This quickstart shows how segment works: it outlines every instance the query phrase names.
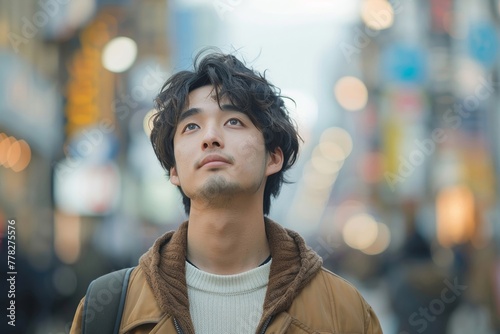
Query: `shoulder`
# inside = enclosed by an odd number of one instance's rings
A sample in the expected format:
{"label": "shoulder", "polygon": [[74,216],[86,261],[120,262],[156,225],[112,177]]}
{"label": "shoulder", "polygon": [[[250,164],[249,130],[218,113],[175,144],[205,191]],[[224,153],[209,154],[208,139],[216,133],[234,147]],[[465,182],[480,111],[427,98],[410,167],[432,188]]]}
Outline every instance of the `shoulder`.
{"label": "shoulder", "polygon": [[334,295],[335,299],[346,300],[346,299],[353,303],[364,302],[364,300],[357,288],[350,282],[344,278],[322,267],[320,271],[316,276],[317,284],[323,283],[326,288],[330,290],[329,292]]}
{"label": "shoulder", "polygon": [[325,328],[334,328],[336,331],[358,333],[379,333],[376,331],[371,332],[367,329],[373,326],[378,327],[378,321],[372,309],[352,283],[338,275],[322,267],[318,272],[296,297],[289,311],[292,316],[298,319],[302,319],[306,323],[310,323],[313,328],[318,328],[318,325]]}
{"label": "shoulder", "polygon": [[306,286],[302,289],[297,298],[308,300],[312,298],[323,301],[323,306],[336,310],[341,309],[347,306],[352,310],[353,306],[356,310],[361,310],[366,307],[366,303],[361,295],[354,285],[340,276],[322,267]]}
{"label": "shoulder", "polygon": [[139,265],[131,272],[122,319],[121,330],[126,332],[133,328],[140,326],[148,326],[158,323],[164,315],[161,311],[156,301],[153,293],[146,279],[144,272]]}
{"label": "shoulder", "polygon": [[[139,267],[135,267],[130,273],[122,316],[120,329],[120,333],[125,333],[139,326],[147,324],[155,324],[161,319],[161,313],[155,302],[154,297],[145,278],[143,271]],[[84,323],[89,323],[98,317],[95,317],[110,308],[108,306],[114,298],[121,298],[119,294],[125,284],[123,279],[125,276],[121,274],[121,270],[108,273],[95,279],[92,283],[92,294],[87,291],[87,295],[80,301],[72,324],[70,333],[73,334],[81,333]]]}

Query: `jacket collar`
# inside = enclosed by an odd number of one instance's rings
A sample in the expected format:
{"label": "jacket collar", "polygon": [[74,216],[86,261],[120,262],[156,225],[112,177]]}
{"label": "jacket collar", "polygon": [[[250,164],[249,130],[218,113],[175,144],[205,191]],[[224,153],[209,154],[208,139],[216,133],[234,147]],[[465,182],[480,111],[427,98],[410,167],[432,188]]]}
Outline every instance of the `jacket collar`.
{"label": "jacket collar", "polygon": [[[301,290],[315,275],[321,267],[323,261],[314,251],[307,246],[301,236],[296,232],[286,229],[269,219],[265,217],[266,232],[273,261],[271,267],[269,282],[264,303],[263,315],[258,328],[262,327],[266,319],[287,309]],[[189,311],[189,304],[185,274],[185,264],[187,248],[187,236],[188,222],[186,221],[174,232],[169,232],[158,238],[148,252],[141,257],[139,266],[144,272],[146,280],[150,286],[155,299],[161,311],[175,318],[186,334],[195,333]]]}

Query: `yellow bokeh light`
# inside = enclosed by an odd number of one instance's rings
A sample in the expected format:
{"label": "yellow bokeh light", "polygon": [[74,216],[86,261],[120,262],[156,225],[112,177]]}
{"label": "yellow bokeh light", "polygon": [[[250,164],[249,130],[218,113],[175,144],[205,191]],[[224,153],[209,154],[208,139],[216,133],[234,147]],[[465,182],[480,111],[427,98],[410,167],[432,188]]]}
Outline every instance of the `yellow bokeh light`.
{"label": "yellow bokeh light", "polygon": [[151,134],[153,126],[153,116],[157,113],[157,109],[153,109],[146,113],[146,114],[143,120],[143,128],[145,132],[148,137],[149,138]]}
{"label": "yellow bokeh light", "polygon": [[2,136],[3,140],[0,136],[0,165],[4,165],[6,167],[10,167],[6,164],[8,164],[8,154],[11,146],[16,140],[15,138],[11,136],[11,137]]}
{"label": "yellow bokeh light", "polygon": [[353,147],[353,143],[352,138],[349,133],[345,130],[341,128],[337,127],[332,127],[323,131],[323,132],[320,138],[320,142],[329,142],[336,143],[340,147],[341,147],[344,152],[346,157],[351,153]]}
{"label": "yellow bokeh light", "polygon": [[304,183],[310,188],[317,190],[323,190],[328,189],[332,185],[336,178],[334,173],[330,175],[322,173],[319,173],[312,164],[312,161],[306,165],[304,169],[303,174]]}
{"label": "yellow bokeh light", "polygon": [[20,148],[20,155],[15,164],[11,165],[12,170],[16,172],[19,172],[25,169],[29,164],[31,160],[31,151],[30,147],[27,142],[23,140],[22,140],[17,141],[17,142]]}
{"label": "yellow bokeh light", "polygon": [[27,142],[23,140],[16,140],[13,136],[9,137],[3,133],[0,133],[0,164],[7,168],[11,168],[14,172],[19,172],[23,170],[27,167],[31,160],[31,150]]}
{"label": "yellow bokeh light", "polygon": [[[6,151],[2,151],[2,142],[9,137],[4,133],[0,133],[0,166],[3,165],[3,159],[7,160],[6,159],[6,155],[7,153],[8,147],[7,150],[3,149]],[[3,154],[5,155],[2,155]]]}
{"label": "yellow bokeh light", "polygon": [[465,186],[455,186],[447,188],[441,190],[438,195],[436,200],[437,220],[437,235],[439,243],[444,247],[451,247],[454,245],[464,243],[470,240],[473,236],[476,229],[474,196],[471,190]]}
{"label": "yellow bokeh light", "polygon": [[368,91],[366,85],[359,79],[355,77],[349,76],[340,78],[335,85],[334,89],[334,93],[335,97],[340,105],[345,109],[349,111],[355,111],[363,109],[366,105],[368,100]]}
{"label": "yellow bokeh light", "polygon": [[340,231],[349,218],[356,214],[366,212],[366,208],[364,204],[356,200],[349,199],[340,203],[334,211],[332,218],[332,224],[334,224],[337,231]]}
{"label": "yellow bokeh light", "polygon": [[389,229],[386,224],[378,223],[378,231],[376,239],[371,245],[366,248],[362,249],[362,252],[368,255],[376,255],[381,253],[385,251],[388,247],[390,243],[391,238],[391,234]]}
{"label": "yellow bokeh light", "polygon": [[361,13],[361,17],[366,26],[374,30],[381,30],[386,29],[392,26],[394,22],[394,10],[392,6],[389,1],[385,0],[365,0],[362,6]]}
{"label": "yellow bokeh light", "polygon": [[346,244],[352,248],[360,250],[366,249],[374,244],[377,238],[378,234],[378,224],[375,220],[371,215],[364,213],[360,213],[362,214],[357,214],[348,219],[348,220],[344,226],[342,232],[343,238]]}
{"label": "yellow bokeh light", "polygon": [[334,174],[338,172],[342,166],[343,165],[343,161],[333,161],[324,157],[324,156],[316,154],[315,155],[313,151],[313,155],[311,158],[311,163],[314,168],[314,169],[323,174]]}
{"label": "yellow bokeh light", "polygon": [[329,142],[319,142],[318,147],[319,151],[323,157],[330,160],[334,162],[341,162],[345,160],[347,156],[344,150],[337,143]]}
{"label": "yellow bokeh light", "polygon": [[19,143],[19,141],[15,140],[15,141],[11,143],[9,148],[7,152],[7,159],[5,163],[4,164],[5,167],[11,167],[15,165],[19,160],[21,156],[21,146]]}

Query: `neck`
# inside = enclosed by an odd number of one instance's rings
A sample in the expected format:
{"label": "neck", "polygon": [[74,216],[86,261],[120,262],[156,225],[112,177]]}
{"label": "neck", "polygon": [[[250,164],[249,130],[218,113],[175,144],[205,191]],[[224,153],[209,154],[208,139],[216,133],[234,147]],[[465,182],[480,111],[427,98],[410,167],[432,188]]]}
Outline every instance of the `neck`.
{"label": "neck", "polygon": [[213,274],[226,275],[241,273],[257,267],[268,257],[270,253],[265,230],[263,211],[261,201],[257,206],[247,202],[238,204],[231,202],[231,208],[216,208],[198,207],[195,203],[191,203],[189,219],[187,242],[187,257],[193,264],[202,270]]}

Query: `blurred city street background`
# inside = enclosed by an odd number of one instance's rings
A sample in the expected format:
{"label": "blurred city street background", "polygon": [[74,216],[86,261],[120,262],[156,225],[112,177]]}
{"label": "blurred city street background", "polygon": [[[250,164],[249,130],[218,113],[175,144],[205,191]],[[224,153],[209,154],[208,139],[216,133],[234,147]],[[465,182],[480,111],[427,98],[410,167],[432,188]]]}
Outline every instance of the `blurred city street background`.
{"label": "blurred city street background", "polygon": [[[499,204],[500,140],[500,0],[37,0],[0,0],[0,137],[1,333],[67,334],[77,306],[91,280],[110,271],[134,265],[157,237],[186,220],[179,193],[169,182],[148,141],[154,97],[170,74],[190,67],[195,53],[210,45],[234,54],[265,76],[296,103],[286,102],[304,140],[297,163],[287,176],[293,183],[284,186],[278,199],[273,202],[270,218],[300,233],[324,260],[324,266],[354,283],[376,311],[386,334],[500,334],[500,208]],[[8,235],[15,228],[15,284],[15,298],[9,297]],[[8,324],[10,300],[15,300],[15,327]]]}

